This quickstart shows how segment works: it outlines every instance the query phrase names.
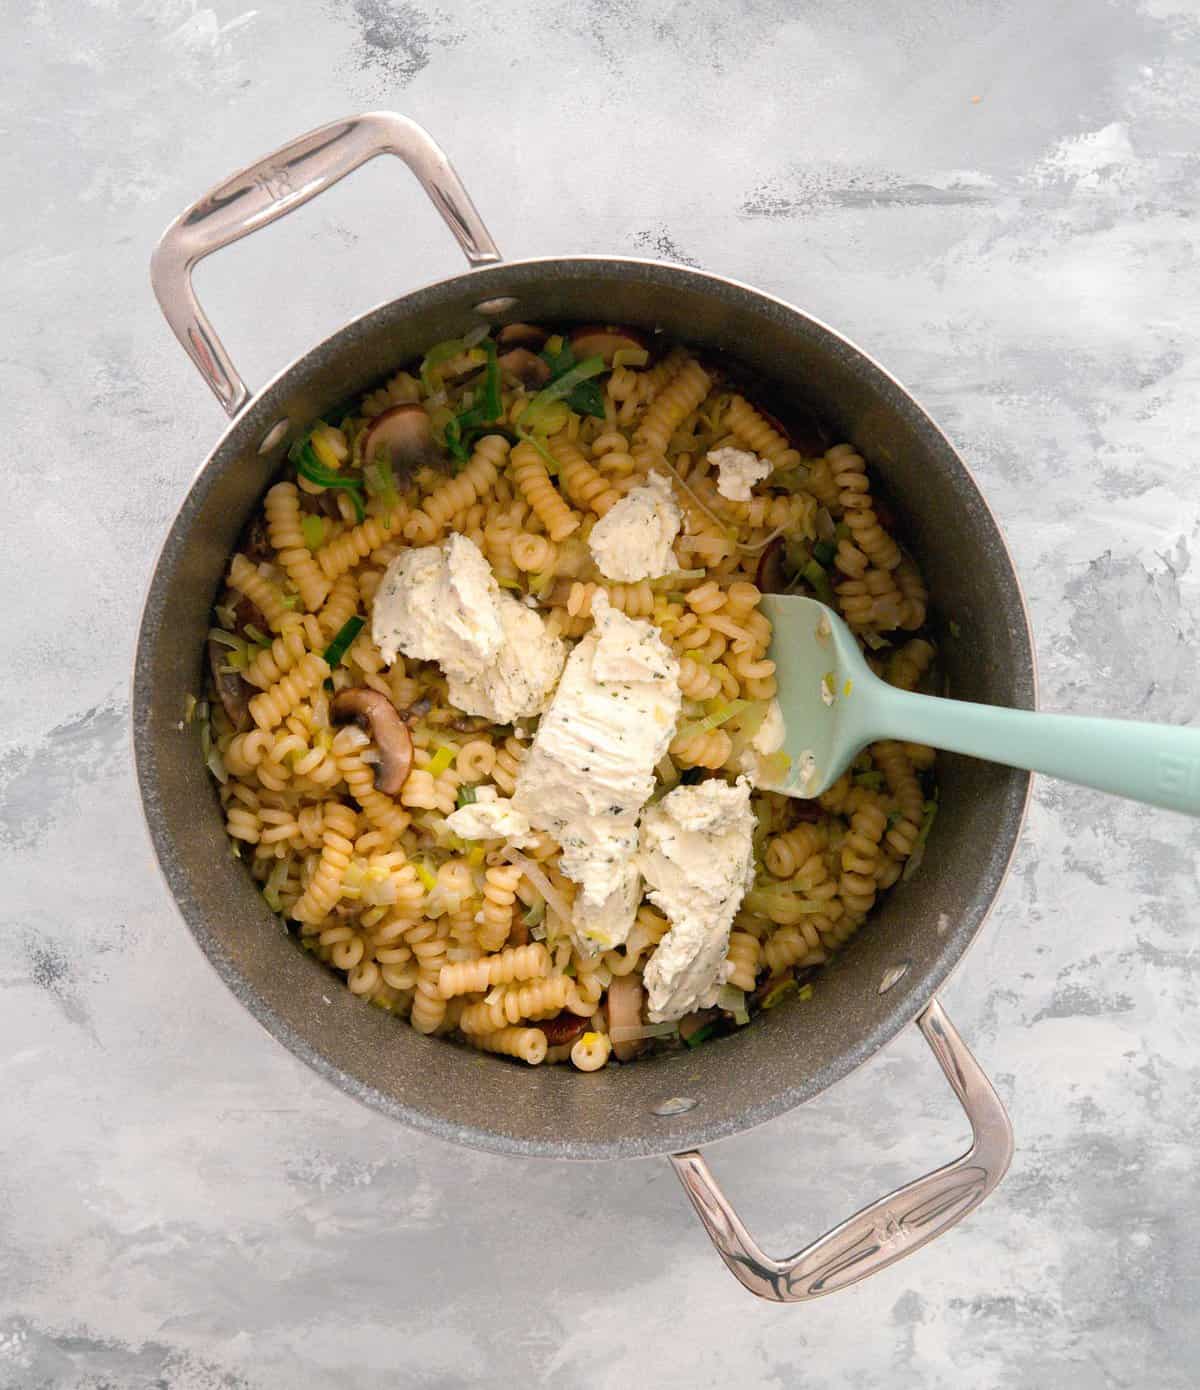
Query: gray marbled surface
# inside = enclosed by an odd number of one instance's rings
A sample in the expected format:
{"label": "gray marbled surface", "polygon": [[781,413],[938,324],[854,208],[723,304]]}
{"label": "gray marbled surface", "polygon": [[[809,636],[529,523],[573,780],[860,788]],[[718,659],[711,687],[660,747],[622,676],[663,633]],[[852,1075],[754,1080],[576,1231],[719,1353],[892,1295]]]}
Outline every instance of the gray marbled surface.
{"label": "gray marbled surface", "polygon": [[[1008,1181],[961,1230],[861,1287],[802,1309],[758,1305],[736,1287],[709,1249],[666,1165],[562,1166],[459,1151],[397,1128],[314,1078],[246,1017],[198,954],[156,877],[128,761],[127,681],[140,596],[160,535],[223,420],[159,318],[146,282],[149,251],[169,217],[223,174],[300,131],[347,112],[388,105],[424,121],[449,150],[501,246],[512,255],[605,250],[674,258],[759,284],[840,326],[911,385],[962,448],[1006,528],[1033,606],[1046,707],[1188,721],[1196,692],[1200,269],[1196,248],[1200,24],[1194,0],[960,3],[555,0],[496,7],[471,0],[258,0],[44,0],[0,8],[0,285],[4,476],[0,704],[0,1382],[3,1386],[285,1390],[413,1385],[945,1387],[1188,1386],[1200,1383],[1196,827],[1183,819],[1042,783],[1000,908],[944,998],[1011,1108],[1019,1149]],[[364,306],[459,269],[452,243],[403,175],[381,161],[280,226],[206,264],[197,280],[207,306],[252,384]],[[716,1150],[714,1163],[754,1227],[781,1250],[956,1149],[963,1139],[957,1110],[915,1032],[818,1102]]]}

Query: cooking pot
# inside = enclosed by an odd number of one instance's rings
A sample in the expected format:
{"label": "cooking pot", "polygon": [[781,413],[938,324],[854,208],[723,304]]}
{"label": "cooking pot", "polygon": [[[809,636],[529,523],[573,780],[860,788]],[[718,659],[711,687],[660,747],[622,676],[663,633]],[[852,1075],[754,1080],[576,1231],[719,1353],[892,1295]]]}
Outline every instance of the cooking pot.
{"label": "cooking pot", "polygon": [[[321,127],[243,170],[199,200],[170,226],[152,257],[152,285],[169,324],[232,420],[191,484],[154,568],[140,629],[133,686],[134,758],[150,834],[165,877],[196,940],[235,995],[281,1043],[344,1091],[426,1133],[502,1153],[592,1160],[668,1155],[726,1265],[752,1293],[778,1301],[801,1301],[845,1287],[921,1246],[973,1210],[1002,1178],[1012,1154],[1011,1126],[999,1099],[934,996],[982,926],[1004,878],[1019,833],[1029,790],[1028,774],[948,755],[939,760],[941,808],[920,873],[891,891],[879,912],[820,978],[811,998],[776,1007],[745,1029],[698,1049],[583,1075],[558,1067],[527,1069],[420,1034],[331,984],[327,970],[282,930],[243,866],[231,856],[216,795],[193,729],[181,722],[187,696],[199,692],[209,614],[239,533],[296,436],[332,405],[359,394],[437,341],[510,320],[626,322],[731,355],[764,379],[769,396],[813,409],[836,438],[851,440],[879,470],[947,628],[942,662],[955,695],[987,703],[1033,707],[1035,683],[1031,636],[1018,582],[997,525],[960,457],[908,392],[857,347],[802,311],[740,283],[679,266],[626,258],[581,256],[504,262],[446,157],[425,131],[399,114],[371,113]],[[192,293],[191,270],[202,257],[294,210],[370,159],[386,152],[407,163],[459,242],[472,269],[379,306],[340,328],[252,396]],[[970,1119],[974,1140],[964,1156],[880,1199],[789,1259],[765,1256],[729,1206],[698,1148],[771,1119],[821,1092],[870,1058],[914,1018]]]}

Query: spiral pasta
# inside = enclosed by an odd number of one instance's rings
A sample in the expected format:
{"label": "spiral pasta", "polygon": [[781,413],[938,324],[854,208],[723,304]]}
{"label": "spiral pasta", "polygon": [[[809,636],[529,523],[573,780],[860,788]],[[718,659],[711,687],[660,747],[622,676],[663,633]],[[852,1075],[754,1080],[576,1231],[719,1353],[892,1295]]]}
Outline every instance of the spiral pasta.
{"label": "spiral pasta", "polygon": [[786,438],[781,434],[742,396],[736,394],[729,403],[727,419],[729,427],[738,438],[742,442],[757,454],[771,463],[773,469],[780,469],[793,466],[801,461],[800,453],[790,447]]}
{"label": "spiral pasta", "polygon": [[550,448],[559,465],[559,477],[562,487],[575,505],[592,511],[598,516],[604,516],[620,499],[621,495],[588,461],[580,449],[560,434],[551,439]]}
{"label": "spiral pasta", "polygon": [[[660,1036],[627,1040],[626,1025],[646,1018],[641,976],[672,924],[644,899],[622,945],[590,955],[568,933],[579,886],[562,871],[563,845],[545,830],[475,841],[452,833],[448,820],[460,805],[512,797],[536,727],[528,718],[500,728],[454,707],[441,666],[405,654],[386,659],[371,629],[385,571],[408,551],[460,533],[478,545],[500,586],[541,616],[547,631],[574,643],[589,633],[598,592],[619,612],[654,625],[678,660],[682,713],[655,775],[657,796],[681,781],[733,780],[744,768],[778,685],[758,576],[775,573],[762,557],[781,545],[794,588],[811,591],[811,561],[821,566],[873,669],[906,690],[930,685],[935,651],[927,636],[929,596],[914,556],[902,548],[861,453],[847,443],[805,460],[740,379],[674,345],[642,366],[617,365],[597,379],[604,416],[579,412],[562,396],[544,416],[552,433],[528,438],[530,391],[515,372],[501,368],[499,410],[464,459],[439,458],[450,421],[494,405],[491,351],[479,341],[395,374],[334,425],[321,420],[305,438],[320,465],[341,475],[333,490],[285,465],[234,558],[212,641],[222,686],[209,688],[205,754],[218,779],[218,797],[230,841],[272,910],[297,925],[300,944],[342,978],[350,992],[419,1030],[534,1065],[557,1061],[586,1072],[679,1042]],[[875,902],[923,855],[935,799],[933,749],[887,739],[867,748],[815,804],[755,791],[754,882],[744,894],[717,978],[743,994],[752,1014],[767,979],[825,964],[864,923]],[[588,546],[593,526],[653,468],[673,474],[684,521],[674,545],[680,570],[655,581],[607,582]],[[393,476],[400,497],[379,495],[383,476],[364,471],[371,419],[398,404],[420,404],[408,422],[430,433],[423,464]],[[773,467],[746,502],[722,497],[709,452],[729,446],[753,449]],[[552,335],[544,361],[569,360]],[[733,1029],[740,1012],[719,1012],[720,1029]]]}
{"label": "spiral pasta", "polygon": [[316,560],[328,580],[332,582],[379,546],[403,526],[405,508],[399,507],[386,517],[370,517],[352,529],[343,533],[316,552]]}
{"label": "spiral pasta", "polygon": [[296,664],[294,668],[266,690],[249,701],[250,714],[260,728],[267,730],[282,722],[289,713],[330,674],[330,668],[323,658],[309,651]]}
{"label": "spiral pasta", "polygon": [[299,593],[305,608],[314,610],[322,606],[331,583],[314,560],[302,534],[299,491],[291,482],[279,482],[267,492],[264,505],[270,543],[277,553],[279,561]]}
{"label": "spiral pasta", "polygon": [[[487,435],[478,440],[468,463],[458,475],[442,483],[424,499],[420,509],[405,525],[405,536],[425,544],[444,528],[453,516],[469,508],[495,485],[499,471],[507,459],[510,447],[506,439],[498,435]],[[431,525],[432,533],[423,532],[420,525],[423,517]]]}
{"label": "spiral pasta", "polygon": [[532,1065],[538,1065],[545,1060],[547,1048],[546,1034],[539,1029],[530,1027],[506,1027],[493,1032],[467,1035],[467,1039],[473,1046],[489,1052],[500,1053],[520,1060]]}
{"label": "spiral pasta", "polygon": [[450,998],[460,994],[479,992],[516,980],[527,980],[547,974],[550,968],[550,958],[544,946],[538,942],[524,946],[507,948],[498,954],[478,961],[443,967],[439,981],[439,989],[443,998]]}
{"label": "spiral pasta", "polygon": [[281,631],[292,610],[280,588],[265,576],[239,552],[233,557],[228,575],[228,584],[243,595],[259,609],[269,626],[276,632]]}
{"label": "spiral pasta", "polygon": [[563,500],[551,482],[544,463],[536,448],[528,442],[522,442],[512,450],[513,480],[553,541],[560,542],[580,527],[581,519]]}
{"label": "spiral pasta", "polygon": [[356,827],[355,813],[343,805],[331,804],[325,809],[322,847],[318,864],[312,878],[302,896],[293,907],[291,914],[296,921],[303,923],[318,923],[329,915],[340,896],[341,885],[353,851],[353,839]]}

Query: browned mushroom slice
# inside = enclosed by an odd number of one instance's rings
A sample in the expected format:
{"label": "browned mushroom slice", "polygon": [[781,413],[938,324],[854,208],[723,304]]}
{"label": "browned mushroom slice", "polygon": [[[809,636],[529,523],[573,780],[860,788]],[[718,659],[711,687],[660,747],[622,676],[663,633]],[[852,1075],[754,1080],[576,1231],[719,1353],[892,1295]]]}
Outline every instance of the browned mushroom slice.
{"label": "browned mushroom slice", "polygon": [[649,350],[650,342],[647,336],[631,328],[612,325],[587,325],[573,330],[570,335],[571,348],[577,360],[599,355],[603,357],[606,365],[612,366],[615,353],[619,351]]}
{"label": "browned mushroom slice", "polygon": [[522,347],[537,352],[543,347],[549,335],[546,330],[536,325],[518,322],[506,325],[496,333],[496,344],[503,349]]}
{"label": "browned mushroom slice", "polygon": [[221,669],[229,664],[230,647],[210,639],[207,644],[209,665],[215,691],[225,712],[236,731],[243,731],[250,723],[248,704],[249,688],[239,672]]}
{"label": "browned mushroom slice", "polygon": [[722,1016],[720,1008],[708,1008],[684,1015],[679,1021],[678,1028],[680,1038],[685,1042],[706,1026],[719,1020]]}
{"label": "browned mushroom slice", "polygon": [[573,1042],[589,1028],[589,1019],[579,1016],[567,1009],[551,1018],[542,1020],[535,1025],[545,1034],[549,1046],[561,1046]]}
{"label": "browned mushroom slice", "polygon": [[498,357],[498,364],[501,370],[513,377],[528,389],[535,391],[548,382],[551,375],[551,369],[545,361],[527,348],[517,347],[508,350]]}
{"label": "browned mushroom slice", "polygon": [[375,769],[375,788],[388,796],[398,795],[409,775],[413,760],[413,746],[409,729],[389,699],[379,692],[365,687],[354,687],[338,692],[331,704],[330,711],[334,724],[353,722],[369,733],[378,751],[380,760]]}
{"label": "browned mushroom slice", "polygon": [[438,466],[443,460],[434,442],[431,422],[423,406],[415,403],[406,403],[390,407],[372,421],[363,441],[363,458],[369,463],[375,462],[382,452],[395,471],[403,476],[426,466]]}
{"label": "browned mushroom slice", "polygon": [[756,571],[755,584],[762,594],[781,594],[786,592],[789,583],[793,576],[788,567],[786,543],[782,536],[776,536],[765,548],[760,556]]}
{"label": "browned mushroom slice", "polygon": [[[633,973],[622,976],[615,976],[610,982],[606,997],[606,1009],[610,1036],[613,1028],[637,1028],[643,1025],[642,1012],[644,992],[639,978]],[[626,1040],[618,1042],[613,1040],[613,1051],[619,1061],[627,1061],[636,1056],[643,1046],[643,1040]]]}

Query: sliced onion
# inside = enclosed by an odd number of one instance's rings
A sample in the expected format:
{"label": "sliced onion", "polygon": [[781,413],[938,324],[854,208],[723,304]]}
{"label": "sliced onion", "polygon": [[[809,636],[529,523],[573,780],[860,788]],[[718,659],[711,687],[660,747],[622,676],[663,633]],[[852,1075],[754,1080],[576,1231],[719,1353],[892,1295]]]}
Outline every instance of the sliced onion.
{"label": "sliced onion", "polygon": [[609,1036],[614,1045],[620,1043],[638,1041],[651,1038],[675,1035],[678,1031],[678,1021],[671,1021],[638,1026],[614,1027],[609,1028]]}
{"label": "sliced onion", "polygon": [[489,325],[480,323],[463,335],[462,342],[465,348],[470,349],[482,342],[488,335],[490,330]]}
{"label": "sliced onion", "polygon": [[822,507],[816,512],[815,525],[818,539],[828,542],[833,541],[836,535],[836,524],[827,508]]}
{"label": "sliced onion", "polygon": [[503,852],[506,859],[519,868],[532,885],[541,893],[549,908],[566,924],[572,920],[572,907],[536,864],[511,846],[506,846]]}

